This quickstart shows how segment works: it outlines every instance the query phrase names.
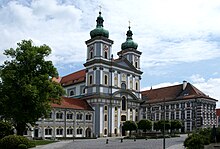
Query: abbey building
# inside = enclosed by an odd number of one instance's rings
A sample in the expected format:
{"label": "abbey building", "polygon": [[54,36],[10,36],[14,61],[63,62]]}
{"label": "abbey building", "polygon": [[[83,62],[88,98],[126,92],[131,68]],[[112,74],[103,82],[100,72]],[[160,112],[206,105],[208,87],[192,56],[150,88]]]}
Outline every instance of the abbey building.
{"label": "abbey building", "polygon": [[84,65],[84,69],[78,71],[62,77],[58,80],[65,89],[67,97],[63,97],[60,105],[52,104],[52,110],[50,119],[39,120],[33,131],[33,137],[51,138],[64,137],[93,137],[116,136],[123,136],[126,134],[123,128],[123,123],[128,120],[137,121],[144,119],[149,119],[153,121],[157,121],[163,119],[178,119],[182,121],[183,125],[182,132],[191,131],[195,128],[204,127],[209,127],[215,125],[216,121],[215,110],[216,100],[207,96],[189,83],[185,82],[180,85],[158,89],[153,89],[141,92],[140,87],[142,71],[141,70],[140,60],[142,52],[138,48],[138,44],[133,41],[133,34],[129,25],[126,37],[125,42],[121,44],[121,50],[117,52],[118,57],[113,59],[112,50],[113,40],[109,39],[109,32],[103,26],[104,20],[100,11],[96,21],[96,28],[90,32],[91,38],[84,43],[87,45],[86,54],[86,59]]}

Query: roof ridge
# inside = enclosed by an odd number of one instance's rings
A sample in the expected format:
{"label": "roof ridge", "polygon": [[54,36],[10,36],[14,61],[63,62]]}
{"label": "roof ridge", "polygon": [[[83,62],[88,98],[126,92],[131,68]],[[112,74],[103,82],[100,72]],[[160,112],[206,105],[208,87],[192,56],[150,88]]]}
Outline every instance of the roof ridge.
{"label": "roof ridge", "polygon": [[176,85],[168,86],[156,88],[154,88],[156,89],[152,88],[148,90],[141,91],[141,92],[145,92],[149,91],[162,89],[175,87],[180,86],[183,84],[178,84]]}
{"label": "roof ridge", "polygon": [[87,69],[82,69],[77,71],[76,71],[72,73],[68,74],[64,76],[61,76],[63,77],[61,78],[66,77],[79,72],[81,71],[85,71]]}

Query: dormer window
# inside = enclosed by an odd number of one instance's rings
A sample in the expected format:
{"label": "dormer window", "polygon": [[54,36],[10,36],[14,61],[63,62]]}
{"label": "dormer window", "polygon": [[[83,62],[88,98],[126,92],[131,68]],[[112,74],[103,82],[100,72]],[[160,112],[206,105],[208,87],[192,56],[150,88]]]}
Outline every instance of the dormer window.
{"label": "dormer window", "polygon": [[69,94],[71,96],[75,95],[74,90],[71,90]]}

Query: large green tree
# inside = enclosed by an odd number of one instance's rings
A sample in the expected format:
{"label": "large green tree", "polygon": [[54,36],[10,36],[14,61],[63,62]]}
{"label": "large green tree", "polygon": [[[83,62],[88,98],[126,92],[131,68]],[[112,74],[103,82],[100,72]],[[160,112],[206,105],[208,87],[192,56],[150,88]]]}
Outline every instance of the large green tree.
{"label": "large green tree", "polygon": [[147,130],[151,130],[152,128],[152,122],[149,120],[143,119],[139,121],[138,124],[138,129],[143,130],[145,133],[146,131]]}
{"label": "large green tree", "polygon": [[11,48],[4,51],[4,53],[8,58],[0,68],[0,75],[1,79],[0,86],[0,96],[2,108],[0,115],[11,120],[15,127],[18,135],[23,135],[25,128],[27,123],[33,124],[41,117],[46,116],[50,108],[51,99],[54,99],[54,101],[59,101],[60,97],[64,94],[64,91],[60,84],[59,84],[51,80],[54,77],[58,77],[58,73],[56,69],[53,65],[51,61],[44,59],[51,53],[51,49],[47,45],[35,46],[31,40],[24,40],[18,44],[16,49]]}
{"label": "large green tree", "polygon": [[137,124],[133,121],[129,120],[131,121],[127,121],[123,123],[123,126],[125,130],[129,131],[129,135],[131,138],[131,133],[133,130],[137,130]]}

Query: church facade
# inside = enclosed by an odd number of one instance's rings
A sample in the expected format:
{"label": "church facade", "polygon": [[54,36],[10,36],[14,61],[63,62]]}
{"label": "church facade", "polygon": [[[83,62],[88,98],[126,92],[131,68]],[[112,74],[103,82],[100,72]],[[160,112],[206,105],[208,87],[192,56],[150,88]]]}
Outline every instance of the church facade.
{"label": "church facade", "polygon": [[139,113],[139,109],[141,101],[140,84],[141,76],[142,72],[140,70],[140,60],[141,52],[137,50],[138,45],[133,41],[132,36],[133,34],[129,27],[126,40],[121,46],[121,51],[118,52],[118,58],[114,59],[112,55],[112,50],[113,40],[109,39],[109,32],[103,28],[103,23],[104,21],[101,15],[100,11],[96,21],[97,24],[95,29],[90,32],[91,39],[90,39],[85,42],[87,46],[87,58],[85,64],[84,62],[85,69],[79,71],[63,77],[60,82],[66,91],[68,97],[80,98],[87,101],[91,106],[94,110],[95,117],[94,118],[95,125],[94,126],[94,135],[98,137],[107,136],[115,136],[124,135],[123,124],[126,120],[138,121],[140,117]]}

